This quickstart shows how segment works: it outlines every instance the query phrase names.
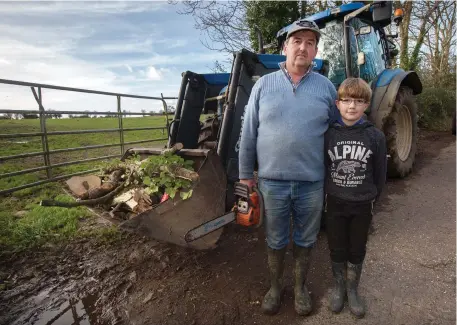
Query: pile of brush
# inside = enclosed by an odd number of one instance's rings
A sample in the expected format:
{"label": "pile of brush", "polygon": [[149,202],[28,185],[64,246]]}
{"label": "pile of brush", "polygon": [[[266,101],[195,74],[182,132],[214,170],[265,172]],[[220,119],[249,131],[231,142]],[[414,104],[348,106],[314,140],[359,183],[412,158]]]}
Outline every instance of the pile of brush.
{"label": "pile of brush", "polygon": [[193,169],[193,161],[182,158],[175,152],[182,149],[182,143],[177,143],[172,148],[163,150],[160,155],[154,155],[142,160],[137,157],[123,161],[113,161],[100,167],[100,175],[76,176],[65,181],[70,193],[76,198],[76,202],[62,202],[51,200],[41,200],[41,206],[56,206],[69,208],[83,205],[100,207],[113,218],[125,220],[133,216],[151,209],[157,205],[169,199],[173,199],[178,191],[182,199],[188,199],[192,194],[192,184],[199,180],[199,175]]}

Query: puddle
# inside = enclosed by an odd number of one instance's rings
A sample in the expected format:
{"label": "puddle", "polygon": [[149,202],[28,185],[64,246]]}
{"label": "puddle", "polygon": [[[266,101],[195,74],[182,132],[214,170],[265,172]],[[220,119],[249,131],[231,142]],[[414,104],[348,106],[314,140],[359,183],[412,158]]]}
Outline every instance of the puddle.
{"label": "puddle", "polygon": [[[94,295],[89,295],[79,300],[77,299],[58,299],[51,303],[48,303],[44,310],[41,308],[36,309],[27,316],[20,317],[14,324],[49,325],[105,325],[106,323],[101,321],[99,315],[96,314],[95,309],[95,303],[98,297]],[[41,302],[48,296],[49,290],[45,290],[32,299],[36,302]]]}
{"label": "puddle", "polygon": [[68,300],[57,307],[48,309],[36,317],[33,323],[35,325],[67,325],[71,324],[86,325],[102,325],[97,318],[98,318],[94,311],[95,296],[89,296],[80,300]]}
{"label": "puddle", "polygon": [[49,297],[49,295],[51,292],[55,287],[50,287],[50,288],[43,290],[38,294],[34,297],[33,298],[34,301],[37,305],[41,303],[47,298]]}

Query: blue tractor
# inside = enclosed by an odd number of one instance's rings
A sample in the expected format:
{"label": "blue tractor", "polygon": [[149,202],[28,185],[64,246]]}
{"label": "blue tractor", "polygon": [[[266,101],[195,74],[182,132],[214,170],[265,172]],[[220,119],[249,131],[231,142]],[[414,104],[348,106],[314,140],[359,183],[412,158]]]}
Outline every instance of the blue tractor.
{"label": "blue tractor", "polygon": [[[279,70],[278,63],[286,59],[280,54],[290,25],[279,30],[273,48],[277,54],[265,54],[261,44],[258,54],[244,49],[235,53],[231,73],[213,74],[199,74],[188,71],[183,73],[181,86],[174,118],[170,125],[168,147],[181,142],[185,148],[178,153],[196,161],[196,167],[202,175],[209,173],[205,181],[201,181],[193,193],[207,193],[192,200],[165,209],[167,216],[151,214],[129,222],[130,227],[156,238],[199,249],[211,247],[219,238],[221,229],[191,243],[183,241],[185,232],[230,210],[235,202],[234,183],[238,181],[238,160],[239,142],[245,107],[254,84],[261,76]],[[368,4],[354,2],[320,12],[305,18],[313,20],[318,24],[322,34],[318,47],[318,54],[314,62],[314,70],[328,77],[337,89],[346,77],[361,77],[369,83],[373,91],[372,104],[366,112],[367,118],[386,134],[388,149],[388,172],[390,177],[404,177],[411,172],[416,154],[417,128],[417,109],[414,96],[422,92],[421,81],[415,72],[392,67],[393,57],[399,53],[391,39],[396,35],[387,35],[385,28],[393,22],[398,26],[402,18],[401,11],[392,15],[392,1],[375,1]],[[180,230],[171,234],[169,230],[178,223]],[[201,114],[215,113],[202,122]],[[180,218],[179,222],[175,221],[176,217]],[[195,157],[204,157],[199,160]]]}

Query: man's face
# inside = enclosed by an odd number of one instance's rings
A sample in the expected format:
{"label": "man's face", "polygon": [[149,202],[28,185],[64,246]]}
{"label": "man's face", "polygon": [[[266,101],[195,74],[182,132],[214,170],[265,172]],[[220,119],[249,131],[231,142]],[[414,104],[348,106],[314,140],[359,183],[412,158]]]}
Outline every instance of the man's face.
{"label": "man's face", "polygon": [[294,33],[289,38],[284,47],[284,52],[286,56],[286,64],[289,66],[295,66],[301,68],[306,68],[310,66],[317,53],[317,41],[315,33],[311,31],[306,30],[302,30]]}

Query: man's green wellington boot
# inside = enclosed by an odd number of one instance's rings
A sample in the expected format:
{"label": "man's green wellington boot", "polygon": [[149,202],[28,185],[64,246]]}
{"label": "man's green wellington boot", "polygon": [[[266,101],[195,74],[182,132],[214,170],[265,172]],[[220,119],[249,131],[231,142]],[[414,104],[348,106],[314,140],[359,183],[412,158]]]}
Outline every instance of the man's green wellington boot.
{"label": "man's green wellington boot", "polygon": [[265,296],[262,303],[261,310],[266,314],[272,315],[276,314],[279,310],[281,304],[282,284],[283,286],[282,279],[284,267],[284,258],[287,247],[279,250],[275,250],[267,247],[268,259],[268,263],[270,275],[271,286],[269,290]]}
{"label": "man's green wellington boot", "polygon": [[363,263],[357,264],[352,264],[348,262],[347,271],[347,280],[346,284],[348,301],[349,307],[352,314],[358,318],[363,318],[365,314],[365,308],[358,293],[358,287],[362,270]]}
{"label": "man's green wellington boot", "polygon": [[344,306],[344,301],[346,297],[346,263],[336,263],[332,262],[332,271],[334,279],[334,286],[331,290],[329,296],[329,306],[331,311],[335,313],[340,313]]}
{"label": "man's green wellington boot", "polygon": [[305,284],[308,270],[310,262],[310,256],[311,248],[307,248],[298,246],[294,244],[293,251],[295,266],[294,270],[295,276],[294,297],[295,295],[295,310],[299,315],[304,316],[309,314],[312,310],[311,299],[307,288]]}

